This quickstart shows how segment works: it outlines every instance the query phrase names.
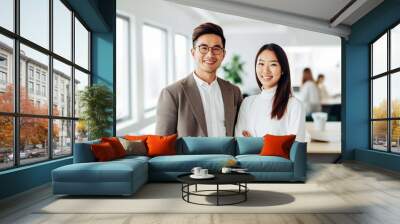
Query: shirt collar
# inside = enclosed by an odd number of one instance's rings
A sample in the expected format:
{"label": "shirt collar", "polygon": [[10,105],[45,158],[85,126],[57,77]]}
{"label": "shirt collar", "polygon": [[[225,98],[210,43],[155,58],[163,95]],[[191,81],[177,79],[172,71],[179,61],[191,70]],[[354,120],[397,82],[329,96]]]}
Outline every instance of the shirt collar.
{"label": "shirt collar", "polygon": [[275,86],[274,87],[269,89],[264,89],[262,86],[262,90],[260,96],[263,98],[269,99],[273,98],[275,94],[277,89],[277,85]]}
{"label": "shirt collar", "polygon": [[214,81],[211,82],[211,84],[209,84],[203,80],[198,77],[195,73],[196,72],[193,72],[193,76],[198,86],[204,86],[211,87],[216,85],[217,83],[217,76]]}

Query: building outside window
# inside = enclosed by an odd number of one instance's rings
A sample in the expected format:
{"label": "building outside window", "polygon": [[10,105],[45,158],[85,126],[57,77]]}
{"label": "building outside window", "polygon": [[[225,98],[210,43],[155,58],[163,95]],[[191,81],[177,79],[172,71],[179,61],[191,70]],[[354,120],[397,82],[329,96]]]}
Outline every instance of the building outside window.
{"label": "building outside window", "polygon": [[[0,137],[0,170],[8,169],[60,157],[72,155],[74,141],[78,135],[80,140],[87,140],[86,127],[75,128],[79,117],[72,114],[72,108],[60,111],[61,107],[53,107],[53,114],[49,114],[50,98],[57,99],[61,93],[65,96],[64,103],[68,105],[73,105],[73,100],[78,101],[77,92],[72,92],[72,88],[63,88],[63,92],[59,93],[61,88],[57,83],[59,78],[70,86],[81,81],[73,79],[72,71],[81,72],[89,80],[90,74],[90,32],[87,27],[62,0],[51,0],[54,4],[49,4],[49,0],[37,0],[33,1],[19,1],[20,7],[19,13],[14,14],[13,7],[3,7],[3,2],[0,10],[11,10],[15,21],[20,21],[16,30],[20,30],[20,34],[10,38],[9,32],[16,34],[13,27],[5,26],[0,20],[0,26],[8,30],[7,32],[0,28],[0,84],[4,82],[11,87],[5,91],[0,89],[0,99],[7,96],[7,101],[0,100],[0,122],[3,128]],[[14,52],[18,55],[20,68],[17,77],[20,81],[18,98],[13,99],[15,87],[13,69],[16,64],[14,60]],[[55,62],[53,52],[63,58],[66,69]],[[47,94],[50,77],[54,77],[53,84],[54,89]],[[14,112],[14,104],[20,108],[20,112]],[[20,51],[16,52],[14,43],[18,43]],[[54,52],[49,47],[52,40]],[[34,132],[41,133],[35,136],[30,135]],[[71,54],[76,56],[74,64]],[[13,132],[14,128],[18,130],[17,134]],[[73,49],[72,42],[77,43]],[[53,59],[54,65],[48,62]],[[63,115],[62,120],[57,116]],[[73,30],[73,23],[75,23],[75,30]],[[65,102],[66,98],[72,102]],[[48,27],[53,24],[52,30]],[[51,30],[54,32],[49,36]],[[37,15],[38,11],[43,12]],[[53,70],[53,74],[48,73]],[[19,145],[14,145],[15,141]]]}
{"label": "building outside window", "polygon": [[34,83],[31,81],[29,81],[28,84],[28,88],[29,94],[34,94]]}
{"label": "building outside window", "polygon": [[4,71],[0,71],[0,84],[5,85],[7,84],[7,75]]}

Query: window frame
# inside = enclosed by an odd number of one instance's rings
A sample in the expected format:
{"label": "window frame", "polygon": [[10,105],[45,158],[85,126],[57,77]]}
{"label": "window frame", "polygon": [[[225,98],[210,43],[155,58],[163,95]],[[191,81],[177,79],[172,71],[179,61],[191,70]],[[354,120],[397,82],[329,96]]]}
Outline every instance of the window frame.
{"label": "window frame", "polygon": [[[369,50],[369,100],[369,149],[375,151],[384,152],[394,154],[400,154],[400,152],[393,152],[392,149],[392,125],[391,125],[393,121],[400,121],[400,117],[392,117],[392,113],[391,109],[392,105],[391,93],[392,89],[391,82],[392,76],[399,72],[400,72],[400,67],[395,68],[391,69],[391,50],[392,52],[391,43],[391,33],[392,29],[400,25],[400,21],[398,21],[392,25],[368,44]],[[386,107],[387,113],[385,118],[373,118],[373,95],[374,91],[373,81],[382,77],[386,77],[387,95],[387,103]],[[379,74],[373,75],[373,68],[374,65],[373,60],[373,44],[377,42],[383,35],[387,35],[387,50],[386,54],[387,56],[387,60],[386,71]],[[387,130],[386,133],[387,136],[386,141],[386,150],[381,150],[374,148],[373,123],[377,121],[386,121]]]}
{"label": "window frame", "polygon": [[[59,0],[67,9],[71,11],[71,16],[70,20],[72,28],[71,33],[71,59],[67,59],[53,51],[53,34],[54,30],[53,25],[54,18],[53,9],[53,0],[48,0],[49,4],[49,45],[48,49],[20,35],[20,0],[13,0],[13,7],[14,12],[13,23],[13,29],[12,31],[0,26],[0,35],[9,38],[13,41],[12,67],[11,71],[14,81],[14,99],[13,112],[4,112],[0,111],[0,116],[5,117],[11,117],[13,121],[13,166],[0,168],[0,172],[17,168],[60,159],[73,156],[75,139],[75,126],[80,117],[75,117],[75,107],[71,108],[72,112],[70,116],[59,116],[53,115],[53,58],[71,67],[71,83],[75,83],[75,68],[88,76],[88,86],[91,86],[93,80],[91,68],[91,41],[92,31],[78,14],[72,8],[65,0]],[[20,89],[21,85],[20,74],[21,66],[20,47],[21,44],[48,56],[49,62],[48,61],[47,82],[45,86],[46,94],[48,97],[48,106],[49,110],[46,115],[20,113]],[[20,156],[20,118],[42,118],[47,119],[48,127],[47,146],[48,156],[37,162],[26,163],[22,164]],[[71,153],[67,155],[57,156],[53,155],[55,147],[51,144],[53,141],[53,121],[62,120],[71,121],[72,128],[71,137]],[[75,18],[79,21],[88,32],[88,70],[75,63]],[[32,81],[34,86],[42,81],[40,72],[39,80],[36,81],[36,74],[37,70],[33,67],[33,80],[30,76],[30,66],[27,62],[26,75],[26,82]],[[75,85],[72,85],[70,90],[72,94],[72,106],[75,102]],[[27,83],[27,92],[29,87]],[[34,87],[34,92],[37,90]],[[37,95],[42,97],[42,94]]]}

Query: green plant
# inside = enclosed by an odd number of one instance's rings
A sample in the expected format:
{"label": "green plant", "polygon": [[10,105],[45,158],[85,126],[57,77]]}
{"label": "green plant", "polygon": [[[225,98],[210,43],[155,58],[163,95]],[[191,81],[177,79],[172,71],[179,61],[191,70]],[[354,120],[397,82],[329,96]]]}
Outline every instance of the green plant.
{"label": "green plant", "polygon": [[104,85],[100,84],[96,84],[89,87],[89,86],[79,93],[79,105],[82,110],[81,118],[84,120],[84,124],[87,125],[89,139],[96,139],[101,137],[110,136],[109,132],[106,130],[111,127],[112,123],[113,107],[113,93]]}
{"label": "green plant", "polygon": [[235,84],[242,84],[242,75],[244,74],[243,67],[243,66],[245,63],[241,61],[240,56],[236,54],[234,54],[230,62],[224,65],[223,68],[226,80],[229,80]]}

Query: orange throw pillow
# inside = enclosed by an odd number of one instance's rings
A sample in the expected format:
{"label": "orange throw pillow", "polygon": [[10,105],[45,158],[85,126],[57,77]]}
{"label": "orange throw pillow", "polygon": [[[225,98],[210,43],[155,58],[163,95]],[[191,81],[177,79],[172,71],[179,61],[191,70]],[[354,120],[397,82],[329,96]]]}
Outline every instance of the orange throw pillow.
{"label": "orange throw pillow", "polygon": [[126,135],[123,137],[127,140],[132,141],[136,141],[140,140],[145,142],[146,140],[149,136],[154,136],[152,135],[146,135],[136,136],[130,135]]}
{"label": "orange throw pillow", "polygon": [[153,156],[170,155],[175,155],[176,153],[176,142],[177,136],[175,133],[174,135],[166,136],[148,136],[146,141],[148,148],[148,156],[155,157]]}
{"label": "orange throw pillow", "polygon": [[107,142],[103,142],[98,144],[93,144],[91,145],[91,149],[97,161],[103,162],[104,161],[109,161],[117,158],[117,157],[113,148],[111,144]]}
{"label": "orange throw pillow", "polygon": [[101,140],[101,142],[106,142],[110,143],[110,144],[114,150],[117,157],[118,158],[125,157],[126,155],[126,151],[123,146],[120,142],[118,138],[114,137],[103,137]]}
{"label": "orange throw pillow", "polygon": [[265,156],[279,156],[288,159],[290,158],[290,149],[296,137],[296,135],[288,135],[280,136],[270,135],[268,134],[264,136],[263,141],[264,139],[264,144],[262,149],[260,153],[260,155]]}

